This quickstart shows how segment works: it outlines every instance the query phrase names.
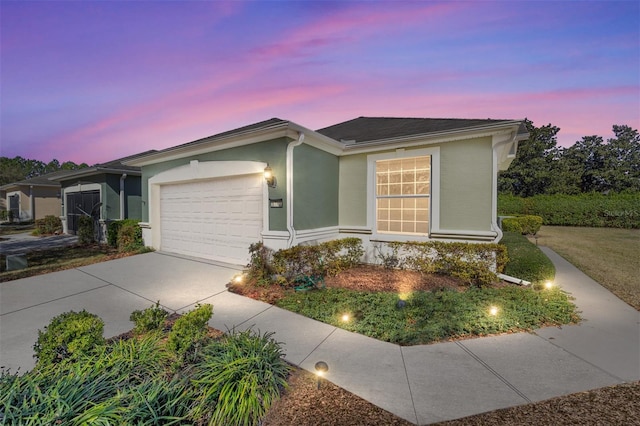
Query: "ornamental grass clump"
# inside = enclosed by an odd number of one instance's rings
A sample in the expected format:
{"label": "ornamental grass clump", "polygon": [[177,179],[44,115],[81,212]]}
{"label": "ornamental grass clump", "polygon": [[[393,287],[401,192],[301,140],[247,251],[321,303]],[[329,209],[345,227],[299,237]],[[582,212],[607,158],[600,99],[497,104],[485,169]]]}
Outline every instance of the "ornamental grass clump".
{"label": "ornamental grass clump", "polygon": [[199,395],[195,411],[198,417],[211,410],[209,425],[235,425],[242,426],[257,425],[275,400],[279,399],[280,391],[286,387],[289,367],[284,360],[281,346],[272,337],[273,333],[258,334],[249,330],[242,332],[235,332],[218,341],[214,342],[204,349],[203,361],[199,364],[193,380]]}

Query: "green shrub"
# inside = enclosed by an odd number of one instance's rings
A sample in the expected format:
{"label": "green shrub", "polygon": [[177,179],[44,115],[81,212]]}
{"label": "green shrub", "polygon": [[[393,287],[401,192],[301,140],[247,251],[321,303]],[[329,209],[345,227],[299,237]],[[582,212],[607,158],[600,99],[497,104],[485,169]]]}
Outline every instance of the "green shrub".
{"label": "green shrub", "polygon": [[502,230],[508,232],[516,232],[525,235],[535,235],[539,230],[543,222],[542,216],[526,215],[525,216],[521,216],[505,218],[502,221]]}
{"label": "green shrub", "polygon": [[135,310],[130,316],[130,321],[134,322],[135,325],[134,330],[135,333],[140,334],[161,329],[168,314],[167,311],[160,307],[159,300],[155,305],[143,310]]}
{"label": "green shrub", "polygon": [[498,212],[502,215],[537,215],[543,217],[543,225],[600,227],[627,228],[640,228],[640,193],[629,193],[607,194],[591,193],[578,195],[539,195],[528,198],[524,198],[501,194],[498,198]]}
{"label": "green shrub", "polygon": [[4,221],[8,220],[8,211],[3,209],[4,210],[0,210],[0,221]]}
{"label": "green shrub", "polygon": [[255,279],[259,282],[264,282],[268,283],[272,274],[274,273],[272,265],[274,250],[267,247],[261,242],[259,242],[249,245],[250,261],[247,267],[248,276]]}
{"label": "green shrub", "polygon": [[391,251],[387,256],[400,267],[418,271],[424,274],[441,274],[457,277],[469,285],[484,286],[497,281],[496,271],[501,273],[507,261],[506,248],[497,244],[478,244],[468,243],[431,241],[429,242],[393,242],[385,244]]}
{"label": "green shrub", "polygon": [[283,277],[286,282],[293,283],[296,278],[302,275],[324,276],[337,274],[341,271],[352,267],[358,264],[364,252],[361,240],[357,238],[343,238],[345,239],[334,240],[314,245],[299,245],[286,249],[274,251],[266,247],[261,243],[252,244],[250,248],[251,260],[247,267],[249,276],[258,280],[268,283],[272,283],[272,276]]}
{"label": "green shrub", "polygon": [[243,332],[236,332],[206,347],[204,358],[199,366],[193,381],[199,392],[198,404],[195,412],[202,413],[212,410],[210,425],[257,425],[269,409],[272,403],[279,398],[280,390],[287,387],[288,366],[284,360],[281,347],[272,337],[273,333],[256,334],[248,330]]}
{"label": "green shrub", "polygon": [[[112,222],[109,227],[116,230],[116,246],[120,252],[130,252],[139,250],[143,248],[144,244],[142,236],[142,230],[138,224],[140,221],[129,219],[120,221]],[[111,244],[111,242],[108,237],[109,244]],[[117,223],[117,225],[113,224]]]}
{"label": "green shrub", "polygon": [[89,216],[83,215],[78,217],[78,232],[77,230],[79,244],[90,244],[96,241],[95,240],[94,219]]}
{"label": "green shrub", "polygon": [[44,331],[38,330],[38,339],[34,346],[35,356],[38,360],[37,365],[42,366],[63,361],[68,359],[72,360],[100,345],[104,344],[103,332],[104,322],[96,315],[84,310],[80,312],[70,311],[54,317]]}
{"label": "green shrub", "polygon": [[553,279],[555,275],[555,267],[551,261],[537,246],[533,244],[525,237],[519,233],[509,232],[505,232],[500,244],[506,248],[509,256],[509,261],[505,268],[504,273],[511,276],[529,281],[533,283],[538,283]]}
{"label": "green shrub", "polygon": [[198,304],[195,308],[182,316],[177,320],[168,336],[167,349],[174,353],[179,363],[182,361],[191,353],[196,353],[207,333],[207,325],[213,314],[213,306],[209,304],[202,305]]}
{"label": "green shrub", "polygon": [[34,233],[38,235],[47,235],[58,234],[62,232],[62,222],[60,218],[56,216],[52,215],[48,215],[43,218],[35,220],[35,229]]}

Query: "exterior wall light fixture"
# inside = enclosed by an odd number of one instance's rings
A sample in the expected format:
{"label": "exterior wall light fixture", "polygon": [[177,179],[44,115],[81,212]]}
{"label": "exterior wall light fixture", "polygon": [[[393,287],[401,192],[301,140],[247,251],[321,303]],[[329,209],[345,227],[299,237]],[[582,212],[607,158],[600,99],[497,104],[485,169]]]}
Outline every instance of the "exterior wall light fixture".
{"label": "exterior wall light fixture", "polygon": [[277,183],[275,175],[274,176],[273,171],[269,165],[267,165],[267,166],[264,170],[264,177],[269,187],[274,188],[277,186]]}

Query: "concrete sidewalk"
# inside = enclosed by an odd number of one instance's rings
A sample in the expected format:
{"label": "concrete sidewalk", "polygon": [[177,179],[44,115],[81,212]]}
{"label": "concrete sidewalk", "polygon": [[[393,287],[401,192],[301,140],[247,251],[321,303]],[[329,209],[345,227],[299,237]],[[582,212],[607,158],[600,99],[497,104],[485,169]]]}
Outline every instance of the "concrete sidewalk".
{"label": "concrete sidewalk", "polygon": [[557,267],[556,283],[573,295],[585,321],[579,325],[539,329],[534,333],[523,333],[420,346],[402,347],[351,333],[227,291],[225,285],[238,270],[232,267],[157,253],[150,253],[42,276],[0,284],[0,366],[28,369],[34,365],[31,355],[38,329],[43,329],[52,317],[66,311],[86,309],[100,316],[105,322],[105,336],[113,336],[133,328],[128,319],[133,310],[145,308],[159,300],[168,310],[182,312],[189,310],[197,303],[213,303],[214,314],[210,324],[222,330],[234,328],[276,332],[274,338],[284,344],[287,360],[310,371],[318,360],[326,361],[329,366],[327,379],[363,398],[413,423],[424,424],[451,419],[614,384],[640,380],[640,314],[587,277],[551,250],[544,250]]}

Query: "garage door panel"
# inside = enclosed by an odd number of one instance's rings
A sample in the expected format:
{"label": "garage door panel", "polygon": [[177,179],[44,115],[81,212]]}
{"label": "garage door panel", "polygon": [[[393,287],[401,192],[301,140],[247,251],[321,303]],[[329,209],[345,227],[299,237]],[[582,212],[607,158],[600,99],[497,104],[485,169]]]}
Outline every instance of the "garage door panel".
{"label": "garage door panel", "polygon": [[167,251],[239,264],[247,264],[249,245],[261,239],[263,202],[262,198],[263,180],[261,174],[257,174],[170,185],[163,185],[160,192],[161,240],[161,249]]}

